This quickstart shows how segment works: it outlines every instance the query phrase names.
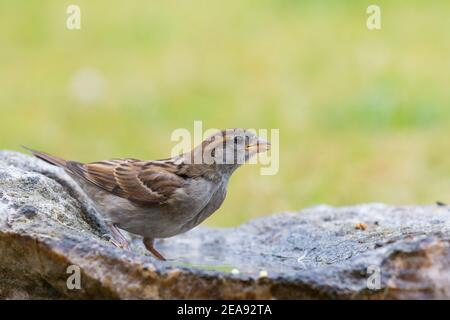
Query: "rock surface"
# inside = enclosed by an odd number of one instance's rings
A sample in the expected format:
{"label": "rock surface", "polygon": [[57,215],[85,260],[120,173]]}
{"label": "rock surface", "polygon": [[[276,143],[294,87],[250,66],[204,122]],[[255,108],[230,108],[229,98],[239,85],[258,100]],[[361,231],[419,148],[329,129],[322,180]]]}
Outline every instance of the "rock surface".
{"label": "rock surface", "polygon": [[[450,298],[450,210],[444,206],[425,206],[395,207],[378,204],[363,205],[345,208],[322,206],[291,213],[280,214],[255,220],[236,228],[227,229],[199,227],[185,234],[172,238],[158,241],[155,246],[171,260],[167,262],[160,262],[147,254],[136,237],[130,251],[117,248],[108,241],[102,221],[79,189],[62,170],[20,153],[4,151],[0,153],[0,298],[34,299],[38,298],[63,299],[81,298],[169,299],[188,298],[250,299],[351,298],[385,299],[428,298]],[[80,270],[80,289],[68,289],[67,283],[73,283],[71,264]]]}

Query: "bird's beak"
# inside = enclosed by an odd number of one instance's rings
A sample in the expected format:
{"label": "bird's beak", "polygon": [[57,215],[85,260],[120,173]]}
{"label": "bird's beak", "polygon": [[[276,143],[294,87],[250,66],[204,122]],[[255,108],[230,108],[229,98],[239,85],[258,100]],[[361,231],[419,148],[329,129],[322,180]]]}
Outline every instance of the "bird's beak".
{"label": "bird's beak", "polygon": [[246,150],[252,152],[250,151],[254,151],[257,153],[261,153],[270,150],[271,146],[270,142],[267,141],[261,138],[258,138],[257,142],[256,140],[256,143],[249,145],[246,148]]}

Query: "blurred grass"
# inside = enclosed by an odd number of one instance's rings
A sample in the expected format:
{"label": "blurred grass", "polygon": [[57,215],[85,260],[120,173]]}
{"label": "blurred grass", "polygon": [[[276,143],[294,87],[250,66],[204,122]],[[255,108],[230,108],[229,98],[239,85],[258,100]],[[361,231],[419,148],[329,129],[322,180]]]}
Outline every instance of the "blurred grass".
{"label": "blurred grass", "polygon": [[[296,1],[292,0],[206,1],[135,1],[131,2],[31,0],[27,1],[1,1],[0,9],[0,149],[16,149],[22,144],[73,159],[90,161],[111,157],[127,156],[151,159],[167,157],[173,145],[170,141],[171,130],[182,127],[192,130],[194,120],[204,120],[204,127],[223,128],[227,127],[280,128],[281,162],[279,174],[260,177],[258,166],[245,166],[233,177],[226,202],[207,223],[222,226],[235,225],[258,216],[323,203],[339,205],[376,201],[398,204],[450,201],[450,145],[446,138],[450,133],[450,37],[450,1],[376,1],[382,8],[382,31],[368,31],[365,25],[368,1]],[[86,69],[95,71],[104,83],[102,94],[91,103],[83,103],[71,89],[75,75]],[[77,32],[65,29],[66,7],[72,3],[80,5],[82,14],[82,29]]]}

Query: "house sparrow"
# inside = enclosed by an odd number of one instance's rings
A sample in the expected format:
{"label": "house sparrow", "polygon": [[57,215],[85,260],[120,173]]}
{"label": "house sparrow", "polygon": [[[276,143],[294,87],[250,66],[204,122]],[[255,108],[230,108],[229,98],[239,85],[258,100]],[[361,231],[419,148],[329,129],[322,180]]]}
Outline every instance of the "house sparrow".
{"label": "house sparrow", "polygon": [[111,242],[122,248],[128,248],[128,242],[118,228],[142,236],[145,247],[159,260],[166,260],[153,246],[153,239],[158,238],[167,238],[187,231],[198,225],[219,208],[224,201],[230,176],[240,165],[256,154],[270,149],[270,143],[260,138],[250,131],[242,129],[227,129],[212,135],[192,150],[184,154],[171,158],[160,160],[114,159],[88,163],[69,161],[41,152],[28,149],[34,156],[49,163],[63,168],[80,186],[92,201],[96,209],[104,216],[113,238]]}

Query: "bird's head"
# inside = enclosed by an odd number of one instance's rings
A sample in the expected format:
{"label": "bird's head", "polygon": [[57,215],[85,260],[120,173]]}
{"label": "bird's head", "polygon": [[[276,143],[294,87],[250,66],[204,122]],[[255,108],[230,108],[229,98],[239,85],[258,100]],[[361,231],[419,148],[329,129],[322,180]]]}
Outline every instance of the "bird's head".
{"label": "bird's head", "polygon": [[213,165],[227,172],[232,172],[238,167],[246,162],[253,156],[259,153],[269,150],[271,146],[269,142],[259,137],[253,131],[242,129],[227,129],[216,133],[207,138],[198,146],[193,151],[194,158],[194,163],[199,163],[200,160],[202,164]]}

